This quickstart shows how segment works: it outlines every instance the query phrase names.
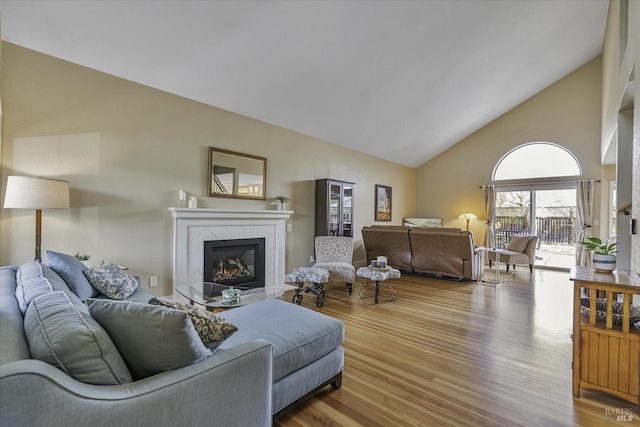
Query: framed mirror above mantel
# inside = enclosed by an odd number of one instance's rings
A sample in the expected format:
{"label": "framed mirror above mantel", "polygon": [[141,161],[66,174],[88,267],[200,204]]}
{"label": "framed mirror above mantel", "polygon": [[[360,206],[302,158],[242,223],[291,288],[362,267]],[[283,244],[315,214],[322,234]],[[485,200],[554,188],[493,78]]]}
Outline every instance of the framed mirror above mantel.
{"label": "framed mirror above mantel", "polygon": [[266,200],[266,176],[267,158],[227,150],[213,147],[209,147],[208,176],[208,196],[260,200]]}

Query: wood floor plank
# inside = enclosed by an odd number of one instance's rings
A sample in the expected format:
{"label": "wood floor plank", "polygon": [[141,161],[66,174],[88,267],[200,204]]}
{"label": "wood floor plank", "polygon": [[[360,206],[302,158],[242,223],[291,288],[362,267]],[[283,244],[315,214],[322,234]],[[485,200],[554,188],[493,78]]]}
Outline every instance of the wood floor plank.
{"label": "wood floor plank", "polygon": [[398,297],[393,301],[388,300],[388,293],[382,293],[379,304],[374,304],[371,291],[365,299],[358,296],[362,282],[355,283],[352,297],[340,284],[327,284],[324,307],[318,309],[311,295],[304,295],[302,305],[341,320],[345,325],[345,364],[342,389],[336,390],[328,388],[279,420],[281,426],[567,426],[597,426],[620,425],[615,414],[628,409],[633,418],[623,424],[640,426],[640,408],[602,393],[584,390],[579,400],[572,397],[572,287],[566,272],[535,270],[533,274],[518,269],[499,287],[480,285],[470,281],[456,282],[420,275],[406,274],[392,282]]}

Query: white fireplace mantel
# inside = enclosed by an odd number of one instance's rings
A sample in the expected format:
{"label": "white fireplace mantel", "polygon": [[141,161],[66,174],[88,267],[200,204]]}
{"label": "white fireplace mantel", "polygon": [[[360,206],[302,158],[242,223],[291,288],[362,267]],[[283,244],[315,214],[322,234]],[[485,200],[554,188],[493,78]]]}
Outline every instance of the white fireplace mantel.
{"label": "white fireplace mantel", "polygon": [[184,284],[201,282],[203,278],[204,241],[242,238],[265,238],[265,291],[273,293],[285,283],[285,259],[286,221],[292,215],[294,211],[258,210],[235,210],[200,208],[180,208],[170,207],[170,211],[174,220],[173,265],[173,275],[174,297],[176,297],[175,287]]}

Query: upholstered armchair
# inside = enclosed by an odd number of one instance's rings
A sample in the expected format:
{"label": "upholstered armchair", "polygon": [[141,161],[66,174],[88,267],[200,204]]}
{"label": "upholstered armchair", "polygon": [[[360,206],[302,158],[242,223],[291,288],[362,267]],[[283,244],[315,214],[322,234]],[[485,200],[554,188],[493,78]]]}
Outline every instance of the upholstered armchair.
{"label": "upholstered armchair", "polygon": [[[533,270],[533,265],[535,261],[535,253],[537,246],[538,237],[534,235],[521,234],[519,235],[513,235],[504,250],[500,250],[500,262],[506,264],[506,271],[509,272],[509,266],[512,265],[515,271],[516,264],[528,264],[532,274]],[[492,262],[496,260],[496,252],[488,252],[489,267],[491,268]]]}
{"label": "upholstered armchair", "polygon": [[316,262],[314,267],[319,268],[326,268],[329,272],[329,282],[345,283],[350,296],[352,293],[352,287],[355,280],[355,269],[352,264],[353,254],[353,243],[352,238],[348,237],[328,236],[317,236],[315,239],[315,256]]}

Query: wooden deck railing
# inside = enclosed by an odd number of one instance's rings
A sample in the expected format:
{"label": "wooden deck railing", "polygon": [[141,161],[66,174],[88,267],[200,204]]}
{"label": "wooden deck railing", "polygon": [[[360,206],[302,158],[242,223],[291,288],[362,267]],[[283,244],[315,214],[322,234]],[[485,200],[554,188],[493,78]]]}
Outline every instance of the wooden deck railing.
{"label": "wooden deck railing", "polygon": [[[570,245],[575,244],[575,219],[572,217],[538,217],[536,220],[536,234],[541,238],[542,243],[551,244],[565,244]],[[501,227],[496,229],[496,247],[504,247],[514,234],[525,234],[530,233],[529,220],[525,217],[517,217],[497,216],[495,224]]]}

